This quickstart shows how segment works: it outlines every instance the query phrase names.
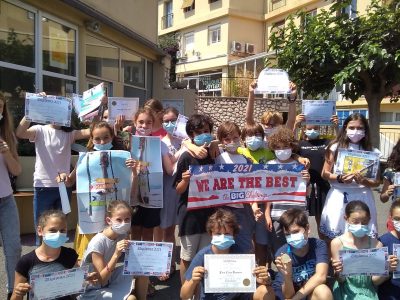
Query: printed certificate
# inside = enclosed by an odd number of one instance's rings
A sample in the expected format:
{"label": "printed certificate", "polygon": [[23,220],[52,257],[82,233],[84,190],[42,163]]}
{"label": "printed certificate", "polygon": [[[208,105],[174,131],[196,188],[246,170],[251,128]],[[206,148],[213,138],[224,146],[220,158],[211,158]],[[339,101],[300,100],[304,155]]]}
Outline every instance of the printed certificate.
{"label": "printed certificate", "polygon": [[312,125],[332,125],[331,120],[332,115],[334,115],[336,110],[336,102],[331,100],[302,100],[302,112],[305,116],[305,123]]}
{"label": "printed certificate", "polygon": [[395,187],[393,195],[393,200],[400,198],[400,172],[396,172],[394,175],[393,179],[393,183]]}
{"label": "printed certificate", "polygon": [[184,139],[188,138],[188,136],[186,132],[186,124],[188,120],[189,119],[185,116],[181,114],[179,114],[176,123],[176,125],[173,132],[173,136],[178,137],[176,138]]}
{"label": "printed certificate", "polygon": [[49,95],[45,96],[41,96],[37,94],[30,93],[26,93],[25,102],[25,115],[27,120],[38,123],[45,124],[52,124],[62,126],[70,127],[71,125],[72,102],[71,99],[59,96],[53,96]]}
{"label": "printed certificate", "polygon": [[109,97],[108,100],[108,106],[109,120],[114,121],[120,115],[124,115],[126,120],[133,120],[133,118],[134,114],[138,111],[139,103],[139,98],[133,98],[113,97]]}
{"label": "printed certificate", "polygon": [[88,265],[85,266],[56,272],[40,274],[35,274],[30,276],[30,284],[32,287],[30,294],[30,299],[37,300],[42,300],[53,299],[64,296],[82,293],[85,291],[85,280],[87,276],[89,267]]}
{"label": "printed certificate", "polygon": [[[400,244],[393,244],[393,255],[397,256],[398,260],[399,259],[400,253]],[[393,278],[396,279],[400,278],[400,265],[398,262],[396,270],[393,273]]]}
{"label": "printed certificate", "polygon": [[370,276],[374,275],[381,276],[379,275],[386,276],[389,274],[388,256],[388,247],[383,247],[381,248],[368,249],[352,250],[340,250],[339,252],[340,260],[342,261],[343,267],[342,275],[346,276],[357,275],[366,275]]}
{"label": "printed certificate", "polygon": [[379,153],[368,151],[355,150],[345,149],[338,149],[337,160],[335,166],[335,173],[344,175],[359,172],[366,177],[372,179],[376,178],[379,165]]}
{"label": "printed certificate", "polygon": [[255,91],[256,94],[282,94],[286,95],[290,93],[289,77],[287,72],[283,70],[279,69],[275,69],[265,68],[260,73],[257,82],[257,87]]}
{"label": "printed certificate", "polygon": [[205,293],[254,293],[256,289],[256,277],[252,274],[255,267],[255,258],[254,254],[209,254],[204,256],[204,265],[206,272],[204,279],[205,289]]}
{"label": "printed certificate", "polygon": [[104,83],[100,83],[100,84],[84,92],[83,93],[81,104],[80,112],[78,116],[80,118],[81,118],[99,108],[102,99],[105,94],[105,90]]}
{"label": "printed certificate", "polygon": [[129,246],[125,253],[123,275],[161,276],[170,274],[171,260],[173,247],[173,243],[138,241],[130,241]]}

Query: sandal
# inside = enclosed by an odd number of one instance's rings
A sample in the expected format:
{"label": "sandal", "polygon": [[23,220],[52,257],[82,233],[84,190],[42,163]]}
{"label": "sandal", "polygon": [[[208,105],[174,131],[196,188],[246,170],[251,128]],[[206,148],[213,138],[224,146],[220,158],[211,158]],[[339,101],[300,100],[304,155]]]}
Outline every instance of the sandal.
{"label": "sandal", "polygon": [[172,264],[170,269],[170,273],[168,274],[162,275],[164,276],[159,276],[158,279],[159,281],[164,282],[168,280],[172,277],[173,277],[176,272],[176,265],[174,264]]}

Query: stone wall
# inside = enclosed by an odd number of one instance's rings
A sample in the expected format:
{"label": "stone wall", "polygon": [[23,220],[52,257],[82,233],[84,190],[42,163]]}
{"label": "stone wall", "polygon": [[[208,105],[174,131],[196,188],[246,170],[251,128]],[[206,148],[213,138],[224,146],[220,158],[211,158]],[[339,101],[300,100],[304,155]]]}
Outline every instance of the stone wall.
{"label": "stone wall", "polygon": [[[194,109],[195,113],[204,113],[209,115],[215,122],[215,128],[217,128],[221,122],[230,120],[233,121],[241,127],[243,127],[245,123],[245,117],[247,101],[247,97],[214,97],[198,96],[195,101]],[[285,114],[288,110],[288,101],[285,99],[268,99],[256,98],[254,109],[254,119],[258,122],[265,111],[279,111]],[[301,101],[297,101],[298,111],[300,108]]]}

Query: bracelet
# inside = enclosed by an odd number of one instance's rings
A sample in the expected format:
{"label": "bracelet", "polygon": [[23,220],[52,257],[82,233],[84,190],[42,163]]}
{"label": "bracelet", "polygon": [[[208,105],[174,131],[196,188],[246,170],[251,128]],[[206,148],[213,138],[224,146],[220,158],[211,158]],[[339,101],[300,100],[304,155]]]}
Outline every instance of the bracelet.
{"label": "bracelet", "polygon": [[295,95],[293,99],[290,94],[289,96],[288,94],[288,97],[287,98],[290,103],[292,103],[296,101],[297,99],[297,94],[296,97]]}
{"label": "bracelet", "polygon": [[344,181],[342,179],[342,175],[337,175],[336,179],[338,183],[344,183]]}

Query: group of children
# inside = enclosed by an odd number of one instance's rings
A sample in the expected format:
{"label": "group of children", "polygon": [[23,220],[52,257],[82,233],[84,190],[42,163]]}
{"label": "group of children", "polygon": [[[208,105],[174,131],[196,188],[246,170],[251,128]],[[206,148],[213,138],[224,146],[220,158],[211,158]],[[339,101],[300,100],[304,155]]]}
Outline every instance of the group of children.
{"label": "group of children", "polygon": [[[12,122],[4,95],[0,95],[0,229],[6,260],[9,299],[21,299],[32,290],[28,280],[32,274],[52,272],[89,264],[88,288],[78,299],[145,299],[154,291],[148,277],[123,276],[120,262],[129,240],[175,242],[175,226],[179,228],[181,295],[183,299],[314,299],[396,299],[400,291],[400,280],[381,276],[341,276],[343,266],[338,256],[338,250],[389,247],[389,265],[391,273],[397,266],[397,258],[393,254],[393,244],[400,244],[400,200],[393,201],[387,223],[389,232],[377,239],[377,213],[371,188],[379,185],[379,178],[372,180],[361,174],[335,175],[335,163],[339,148],[379,151],[371,146],[368,122],[364,116],[356,113],[349,116],[339,131],[337,117],[332,115],[332,124],[337,133],[332,141],[321,137],[320,128],[313,125],[301,126],[305,115],[296,115],[296,90],[293,84],[290,97],[288,121],[284,124],[280,112],[266,112],[258,123],[253,119],[255,82],[250,87],[244,128],[240,129],[232,120],[219,125],[214,139],[214,123],[208,115],[194,114],[187,120],[186,131],[189,139],[182,140],[174,136],[173,132],[179,113],[175,108],[164,109],[160,101],[150,99],[135,115],[131,124],[126,126],[124,117],[119,117],[113,126],[103,120],[95,120],[88,129],[78,130],[52,125],[32,125],[24,118],[16,129],[15,136],[35,142],[36,158],[34,178],[34,219],[37,230],[37,248],[20,259],[19,218],[8,175],[17,175],[21,172]],[[74,250],[63,246],[68,239],[66,216],[59,211],[61,207],[57,179],[65,182],[70,193],[76,179],[75,171],[71,171],[71,145],[77,140],[88,138],[87,151],[128,150],[130,134],[141,136],[159,136],[161,140],[161,158],[164,172],[163,183],[163,208],[148,208],[135,205],[139,196],[137,177],[142,162],[128,159],[125,165],[132,170],[132,191],[129,199],[118,199],[108,203],[103,231],[96,234],[81,234],[77,225]],[[216,164],[299,164],[304,166],[301,176],[307,184],[307,198],[302,202],[286,201],[261,203],[231,204],[218,208],[187,209],[189,187],[191,175],[190,166]],[[255,254],[257,265],[253,272],[258,282],[255,294],[204,294],[204,254]],[[393,181],[394,174],[400,171],[400,140],[394,148],[385,171],[381,199],[384,203],[393,196],[395,188]],[[316,217],[319,239],[310,237],[309,214]],[[174,273],[176,254],[174,250],[170,272],[158,280],[167,280]],[[327,282],[330,269],[336,281],[331,288]]]}

